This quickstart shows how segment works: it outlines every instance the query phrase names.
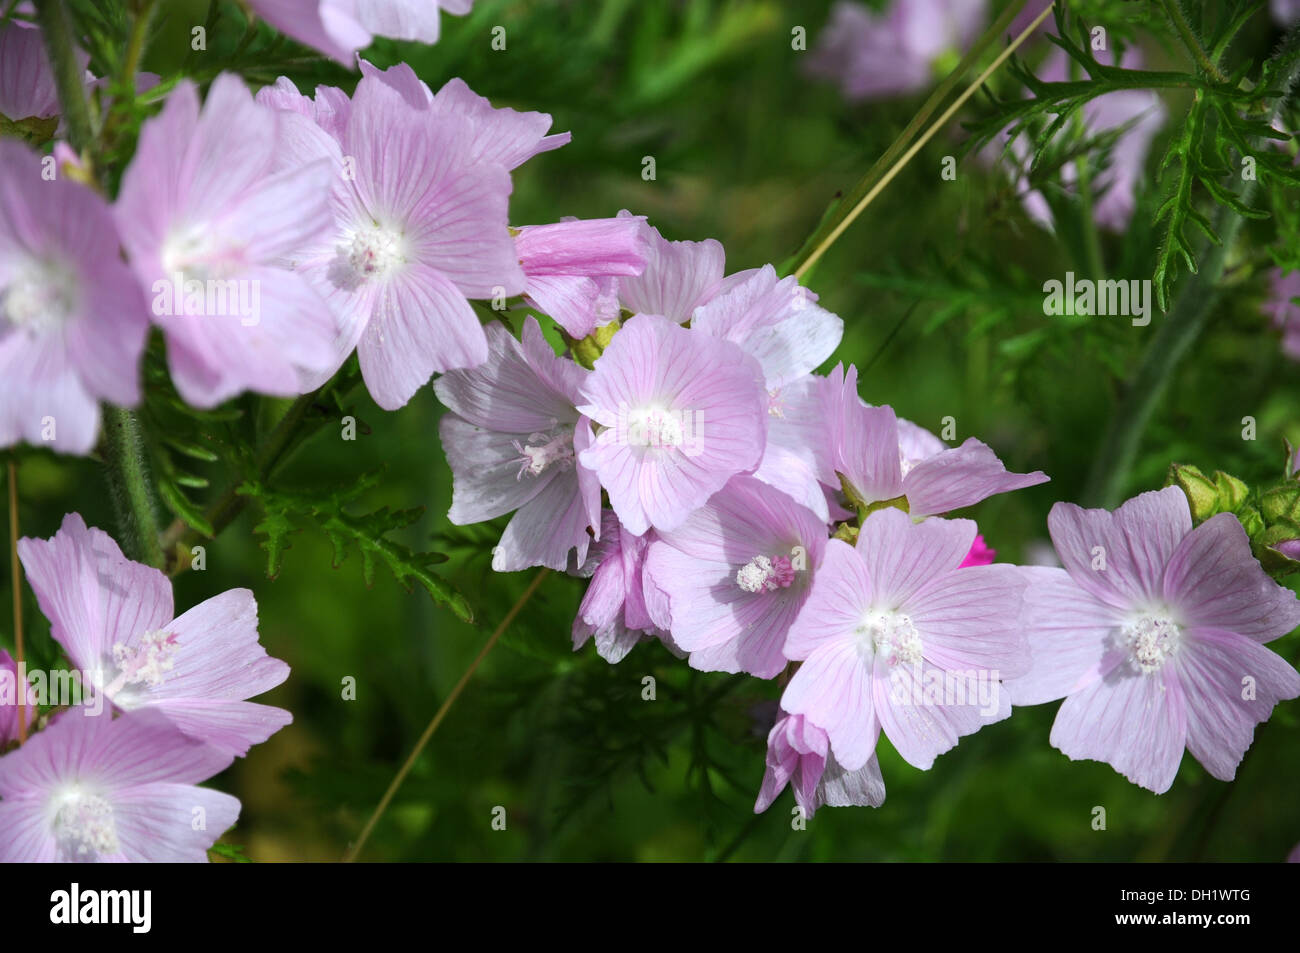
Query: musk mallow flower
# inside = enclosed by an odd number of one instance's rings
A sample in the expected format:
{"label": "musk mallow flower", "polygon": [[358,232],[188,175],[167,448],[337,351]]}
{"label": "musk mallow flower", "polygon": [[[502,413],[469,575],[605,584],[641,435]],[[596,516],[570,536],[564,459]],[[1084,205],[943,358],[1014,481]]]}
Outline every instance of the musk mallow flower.
{"label": "musk mallow flower", "polygon": [[92,189],[61,175],[47,181],[40,157],[19,142],[0,140],[0,381],[0,448],[24,441],[67,453],[86,454],[94,447],[99,427],[101,399],[129,407],[139,401],[138,367],[148,333],[145,300],[129,268],[122,264],[117,230],[107,203]]}
{"label": "musk mallow flower", "polygon": [[704,671],[748,672],[762,678],[774,678],[787,664],[784,648],[786,636],[807,599],[825,550],[828,533],[824,520],[783,493],[752,477],[736,476],[676,528],[657,531],[647,550],[644,573],[651,584],[667,595],[673,641],[690,655],[690,665]]}
{"label": "musk mallow flower", "polygon": [[434,383],[437,396],[450,411],[439,423],[442,444],[453,473],[453,499],[448,519],[459,525],[483,522],[517,510],[494,549],[492,564],[496,571],[515,571],[537,565],[565,571],[575,549],[577,566],[585,562],[590,541],[601,529],[599,484],[595,474],[579,460],[591,441],[591,424],[575,407],[587,370],[555,354],[533,317],[526,318],[520,342],[499,322],[487,327],[489,359],[477,368],[447,372]]}
{"label": "musk mallow flower", "polygon": [[634,534],[675,528],[734,475],[754,470],[761,458],[765,439],[767,396],[760,365],[733,342],[683,328],[661,315],[637,314],[617,332],[582,385],[579,411],[601,428],[592,445],[579,453],[579,461],[596,472],[621,523]]}
{"label": "musk mallow flower", "polygon": [[805,817],[812,817],[819,806],[881,806],[885,799],[885,788],[877,757],[874,752],[863,766],[855,771],[846,771],[835,758],[826,732],[803,716],[781,712],[769,734],[764,775],[754,809],[756,814],[766,811],[788,784],[792,790],[797,804]]}
{"label": "musk mallow flower", "polygon": [[832,9],[830,19],[808,56],[808,74],[838,84],[845,98],[853,102],[908,94],[924,88],[933,80],[936,62],[951,52],[966,48],[977,36],[986,18],[987,0],[892,0],[880,14],[853,0],[839,0]]}
{"label": "musk mallow flower", "polygon": [[307,124],[301,117],[279,113],[256,103],[240,78],[223,73],[213,83],[201,111],[195,84],[184,80],[169,95],[160,114],[144,124],[135,156],[125,172],[115,211],[123,242],[140,282],[152,297],[150,311],[166,336],[171,374],[181,397],[197,407],[211,407],[246,390],[276,396],[292,396],[303,392],[307,376],[327,369],[338,322],[304,275],[289,268],[292,257],[330,229],[329,188],[336,170],[323,161],[283,167],[282,160]]}
{"label": "musk mallow flower", "polygon": [[575,652],[593,638],[598,655],[611,664],[619,662],[642,640],[662,632],[650,617],[643,585],[643,570],[647,548],[652,534],[641,536],[628,533],[611,509],[602,510],[599,539],[591,544],[586,565],[580,566],[579,575],[591,578],[572,626],[573,647]]}
{"label": "musk mallow flower", "polygon": [[1265,311],[1272,319],[1274,325],[1282,334],[1281,346],[1284,353],[1293,360],[1300,360],[1300,304],[1296,304],[1300,296],[1300,271],[1285,273],[1280,269],[1274,269],[1270,274],[1270,296],[1266,304]]}
{"label": "musk mallow flower", "polygon": [[[0,27],[0,117],[16,122],[26,119],[52,119],[60,114],[58,94],[40,30],[21,21],[11,21]],[[54,134],[56,123],[47,124],[48,133]],[[83,64],[89,59],[84,54],[77,53]]]}
{"label": "musk mallow flower", "polygon": [[991,449],[980,441],[970,437],[960,447],[936,451],[927,437],[938,440],[914,424],[903,426],[890,406],[869,407],[857,396],[856,369],[851,366],[846,374],[837,366],[824,390],[832,464],[850,494],[863,504],[905,500],[907,510],[915,517],[942,514],[974,504],[990,496],[1047,482],[1049,478],[1039,470],[1025,475],[1009,472]]}
{"label": "musk mallow flower", "polygon": [[355,52],[370,45],[375,35],[430,44],[438,40],[440,9],[458,15],[468,14],[474,0],[248,0],[252,10],[274,27],[299,42],[323,53],[348,67],[355,66]]}
{"label": "musk mallow flower", "polygon": [[120,711],[159,710],[185,733],[233,755],[242,755],[292,720],[288,711],[247,701],[283,682],[290,671],[285,663],[269,656],[258,641],[257,608],[252,592],[245,589],[228,590],[175,617],[170,580],[158,570],[127,559],[112,538],[99,529],[89,528],[76,513],[67,515],[52,539],[23,538],[17,550],[41,609],[51,623],[51,634],[93,689]]}
{"label": "musk mallow flower", "polygon": [[905,761],[925,770],[964,735],[1010,715],[1009,700],[998,679],[1022,674],[1028,667],[1027,641],[1017,625],[1025,583],[1019,567],[1004,565],[960,567],[977,534],[973,521],[931,518],[915,524],[905,512],[892,507],[873,512],[862,524],[856,546],[831,538],[806,603],[790,630],[784,651],[789,659],[803,661],[786,688],[780,705],[792,715],[802,715],[826,731],[836,759],[848,772],[867,764],[882,730]]}
{"label": "musk mallow flower", "polygon": [[28,733],[34,729],[39,712],[36,706],[38,699],[32,687],[25,678],[21,678],[16,662],[6,650],[0,649],[0,752],[10,742],[19,739],[19,700],[23,699],[22,723]]}
{"label": "musk mallow flower", "polygon": [[645,271],[650,242],[643,218],[622,217],[590,220],[568,220],[553,224],[520,227],[514,231],[516,250],[528,283],[523,292],[539,309],[557,322],[571,338],[582,339],[597,328],[619,317],[618,284],[619,277],[636,277]]}
{"label": "musk mallow flower", "polygon": [[1031,705],[1064,698],[1052,728],[1051,743],[1070,758],[1105,761],[1134,783],[1161,794],[1171,787],[1185,748],[1217,779],[1231,780],[1253,737],[1255,725],[1268,719],[1276,703],[1300,696],[1300,674],[1281,657],[1263,646],[1300,625],[1300,603],[1294,593],[1269,580],[1252,554],[1246,533],[1234,514],[1218,514],[1194,529],[1184,491],[1173,486],[1134,497],[1112,512],[1057,502],[1048,517],[1049,530],[1064,568],[1029,567],[1023,622],[1030,640],[1032,669],[1006,684],[1014,705]]}
{"label": "musk mallow flower", "polygon": [[60,715],[23,745],[0,759],[0,862],[207,862],[207,850],[237,821],[241,804],[232,795],[196,786],[229,767],[234,755],[185,735],[167,718],[156,711],[136,711],[115,719],[107,712],[92,717],[75,708]]}
{"label": "musk mallow flower", "polygon": [[[622,279],[618,287],[619,300],[623,308],[633,313],[661,315],[678,324],[683,324],[692,319],[695,309],[729,286],[724,278],[725,252],[722,245],[714,239],[699,241],[670,241],[663,238],[656,227],[645,224],[648,241],[647,265],[641,275]],[[622,209],[618,214],[618,218],[641,219]]]}
{"label": "musk mallow flower", "polygon": [[1300,19],[1300,0],[1270,0],[1270,11],[1275,22],[1283,26],[1290,26]]}
{"label": "musk mallow flower", "polygon": [[[476,121],[454,111],[436,112],[427,101],[416,107],[381,75],[369,74],[360,81],[336,141],[322,129],[307,130],[293,143],[292,164],[312,164],[319,159],[338,172],[332,181],[333,224],[321,240],[294,257],[295,271],[317,288],[342,322],[325,369],[308,380],[310,387],[323,384],[356,348],[364,381],[375,402],[388,411],[403,407],[434,373],[476,366],[488,359],[487,338],[469,298],[489,299],[520,294],[527,285],[506,220],[511,177],[501,163],[475,158]],[[291,106],[286,90],[279,90],[274,100]]]}

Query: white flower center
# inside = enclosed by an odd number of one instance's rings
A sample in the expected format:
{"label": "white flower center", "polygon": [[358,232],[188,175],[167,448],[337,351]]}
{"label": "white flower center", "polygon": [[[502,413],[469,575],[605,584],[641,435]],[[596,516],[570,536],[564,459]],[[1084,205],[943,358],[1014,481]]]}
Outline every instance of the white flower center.
{"label": "white flower center", "polygon": [[69,855],[83,858],[90,855],[115,853],[120,849],[111,806],[103,797],[72,787],[61,794],[53,823],[54,835],[61,848]]}
{"label": "white flower center", "polygon": [[572,467],[574,458],[573,431],[567,428],[558,428],[553,434],[539,433],[530,434],[526,444],[522,444],[518,441],[513,441],[513,446],[521,455],[515,462],[520,462],[520,469],[516,480],[521,479],[525,473],[538,476],[554,465],[565,471]]}
{"label": "white flower center", "polygon": [[0,293],[0,314],[12,326],[38,333],[58,329],[70,319],[76,307],[76,284],[74,276],[68,269],[50,261],[32,261],[25,267],[20,267],[13,279]]}
{"label": "white flower center", "polygon": [[684,419],[682,413],[672,409],[656,406],[636,408],[628,412],[626,420],[626,442],[632,446],[663,448],[680,448],[686,443],[686,431],[690,421]]}
{"label": "white flower center", "polygon": [[362,226],[350,235],[350,240],[345,240],[342,250],[357,282],[362,282],[374,278],[384,278],[407,261],[407,250],[405,237],[400,230],[377,225]]}
{"label": "white flower center", "polygon": [[743,590],[750,593],[770,592],[780,588],[788,588],[793,582],[795,575],[791,559],[786,556],[769,557],[764,555],[757,555],[736,573],[736,583]]}
{"label": "white flower center", "polygon": [[918,663],[922,657],[922,643],[918,632],[908,615],[897,611],[884,611],[874,610],[867,613],[855,631],[861,640],[862,647],[877,656],[890,665],[906,664],[910,665]]}
{"label": "white flower center", "polygon": [[1163,615],[1145,614],[1129,621],[1120,628],[1120,640],[1130,653],[1133,664],[1143,673],[1151,673],[1160,669],[1167,659],[1175,653],[1181,641],[1181,630],[1175,622]]}
{"label": "white flower center", "polygon": [[182,281],[204,281],[225,279],[240,272],[247,264],[245,252],[241,246],[213,232],[210,226],[182,228],[169,234],[162,246],[160,255],[165,274],[165,280],[171,281],[178,272]]}

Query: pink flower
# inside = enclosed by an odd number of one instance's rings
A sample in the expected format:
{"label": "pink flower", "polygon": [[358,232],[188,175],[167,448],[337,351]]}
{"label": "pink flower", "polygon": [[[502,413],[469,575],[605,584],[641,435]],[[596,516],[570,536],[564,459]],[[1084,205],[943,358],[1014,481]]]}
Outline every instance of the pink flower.
{"label": "pink flower", "polygon": [[[50,118],[60,115],[60,105],[52,71],[45,50],[41,31],[21,21],[11,21],[0,28],[0,115],[15,121],[32,117]],[[83,54],[78,54],[84,64],[89,59]]]}
{"label": "pink flower", "polygon": [[[619,282],[619,296],[622,306],[632,313],[663,315],[676,324],[682,324],[692,319],[695,309],[708,301],[726,287],[724,280],[725,253],[721,244],[712,239],[701,241],[666,241],[655,227],[646,225],[649,242],[649,253],[646,266],[641,276],[625,278]],[[617,217],[641,219],[623,209]]]}
{"label": "pink flower", "polygon": [[579,453],[581,463],[596,471],[622,524],[637,536],[651,528],[674,529],[735,474],[754,470],[762,456],[768,402],[760,366],[734,343],[680,327],[665,317],[639,313],[618,331],[582,385],[579,411],[603,428],[592,446]]}
{"label": "pink flower", "polygon": [[151,292],[154,319],[166,335],[171,373],[182,398],[197,407],[211,407],[247,389],[279,397],[300,394],[307,375],[327,369],[337,322],[303,275],[284,265],[330,228],[329,187],[333,170],[326,161],[286,167],[282,164],[307,122],[257,105],[239,78],[224,73],[214,81],[201,113],[194,84],[182,81],[168,97],[161,114],[144,125],[135,157],[125,172],[116,211],[123,242],[142,285]]}
{"label": "pink flower", "polygon": [[1134,783],[1161,794],[1171,786],[1186,747],[1216,779],[1231,780],[1255,730],[1279,701],[1300,696],[1300,673],[1263,645],[1300,625],[1300,602],[1293,593],[1268,579],[1251,553],[1247,536],[1234,514],[1218,514],[1193,530],[1187,498],[1178,487],[1135,496],[1113,512],[1057,502],[1048,518],[1050,532],[1065,569],[1029,568],[1024,617],[1034,661],[1030,672],[1007,683],[1014,705],[1037,704],[1064,697],[1051,733],[1051,743],[1071,758],[1105,761]]}
{"label": "pink flower", "polygon": [[187,737],[157,712],[138,711],[114,720],[108,713],[92,717],[74,709],[63,714],[21,747],[0,758],[0,862],[207,862],[207,849],[238,820],[240,801],[227,794],[195,786],[230,766],[232,754]]}
{"label": "pink flower", "polygon": [[288,711],[245,701],[282,683],[290,672],[285,662],[269,657],[258,641],[256,604],[251,591],[232,589],[174,617],[171,582],[159,571],[127,559],[106,532],[87,528],[79,514],[67,515],[59,532],[49,540],[23,538],[17,550],[43,613],[50,620],[52,637],[61,645],[75,668],[118,710],[157,709],[185,733],[233,755],[242,755],[292,720]]}
{"label": "pink flower", "polygon": [[494,570],[513,571],[540,565],[564,571],[569,565],[571,551],[576,550],[576,565],[583,565],[592,536],[600,530],[600,488],[595,474],[577,460],[591,441],[591,423],[575,409],[583,379],[590,373],[572,361],[558,357],[546,341],[534,317],[526,320],[521,343],[497,322],[488,327],[489,357],[479,368],[447,372],[434,384],[438,397],[452,412],[442,418],[439,433],[453,473],[453,500],[448,519],[459,525],[482,522],[517,510],[493,553]]}
{"label": "pink flower", "polygon": [[643,587],[643,569],[649,536],[636,536],[626,531],[611,510],[603,510],[599,540],[591,545],[587,562],[578,573],[591,579],[573,624],[572,636],[575,652],[593,637],[598,654],[612,665],[621,661],[636,644],[649,636],[663,634],[650,617]]}
{"label": "pink flower", "polygon": [[990,448],[973,437],[957,448],[934,451],[937,438],[913,424],[899,421],[891,407],[870,407],[857,397],[856,370],[851,366],[846,374],[837,366],[824,390],[833,470],[847,482],[859,500],[866,503],[883,502],[906,497],[908,511],[915,517],[942,514],[974,504],[990,496],[1047,482],[1048,477],[1039,471],[1027,474],[1009,473]]}
{"label": "pink flower", "polygon": [[993,564],[996,557],[996,551],[987,546],[982,535],[977,535],[971,549],[958,568]]}
{"label": "pink flower", "polygon": [[1300,19],[1300,0],[1271,0],[1270,8],[1273,18],[1279,25],[1290,26]]}
{"label": "pink flower", "polygon": [[819,806],[881,806],[885,799],[885,788],[876,754],[872,754],[864,766],[855,771],[847,771],[836,761],[827,733],[802,716],[782,712],[769,734],[765,773],[755,807],[755,813],[762,813],[773,803],[787,784],[791,786],[797,804],[805,817],[812,817]]}
{"label": "pink flower", "polygon": [[439,8],[459,16],[470,12],[473,0],[248,0],[254,11],[274,27],[303,44],[318,50],[348,67],[355,65],[355,52],[370,46],[374,35],[432,44],[439,38]]}
{"label": "pink flower", "polygon": [[19,698],[25,698],[22,720],[28,733],[33,729],[38,715],[37,698],[30,685],[24,678],[21,691],[16,663],[7,651],[0,649],[0,751],[10,742],[19,739]]}
{"label": "pink flower", "polygon": [[931,518],[916,524],[903,512],[892,507],[873,512],[862,524],[856,548],[838,539],[830,540],[807,603],[790,630],[784,654],[803,663],[785,690],[781,707],[825,729],[837,761],[849,772],[863,767],[869,760],[882,730],[902,757],[917,768],[928,769],[936,756],[954,746],[960,737],[1008,716],[1011,710],[998,678],[1021,675],[1029,666],[1024,636],[1006,623],[1019,616],[1025,581],[1018,566],[998,565],[958,568],[977,534],[974,522]]}
{"label": "pink flower", "polygon": [[645,573],[649,583],[668,595],[672,637],[677,645],[690,653],[690,665],[704,671],[748,672],[762,678],[774,678],[788,663],[783,651],[788,632],[809,596],[828,539],[826,525],[817,515],[777,490],[752,477],[736,476],[674,530],[660,530],[646,552]]}
{"label": "pink flower", "polygon": [[0,448],[24,441],[69,453],[86,454],[96,445],[102,400],[129,406],[139,401],[138,367],[148,334],[145,301],[129,269],[122,263],[118,237],[109,207],[95,191],[62,176],[49,181],[42,173],[42,159],[20,143],[0,140],[0,381]]}
{"label": "pink flower", "polygon": [[319,90],[314,104],[280,86],[262,100],[295,113],[312,113],[325,124],[293,143],[296,163],[324,159],[341,173],[332,181],[333,229],[295,261],[296,270],[318,288],[342,322],[329,363],[309,383],[316,387],[334,373],[355,346],[366,385],[379,406],[391,410],[403,407],[434,373],[477,366],[488,359],[487,338],[470,301],[522,294],[527,284],[507,223],[511,163],[544,146],[533,115],[493,109],[473,94],[449,84],[434,98],[407,67],[380,73],[363,63],[364,75],[350,103]]}
{"label": "pink flower", "polygon": [[1295,303],[1300,296],[1300,271],[1285,273],[1280,269],[1274,269],[1270,274],[1271,296],[1265,307],[1265,312],[1271,316],[1274,326],[1282,331],[1282,351],[1293,360],[1300,360],[1300,304]]}
{"label": "pink flower", "polygon": [[570,220],[550,225],[527,226],[516,229],[515,244],[520,263],[527,277],[525,292],[538,309],[553,318],[571,338],[582,339],[596,328],[619,317],[618,278],[642,275],[646,267],[649,241],[643,218],[622,217],[608,219]]}
{"label": "pink flower", "polygon": [[853,101],[884,98],[915,92],[926,87],[932,81],[935,61],[949,51],[966,48],[978,34],[986,17],[986,0],[893,0],[879,15],[861,3],[839,0],[832,9],[831,17],[810,54],[808,72],[813,76],[837,83],[846,99]]}

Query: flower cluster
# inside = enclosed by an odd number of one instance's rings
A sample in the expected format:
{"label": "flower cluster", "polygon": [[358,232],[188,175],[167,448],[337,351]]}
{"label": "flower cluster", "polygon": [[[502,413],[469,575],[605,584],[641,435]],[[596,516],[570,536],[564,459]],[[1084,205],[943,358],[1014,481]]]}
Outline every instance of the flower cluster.
{"label": "flower cluster", "polygon": [[0,758],[0,861],[203,861],[216,839],[237,821],[240,805],[235,797],[199,786],[291,721],[288,711],[248,701],[286,680],[289,666],[267,654],[259,642],[256,601],[248,589],[231,590],[176,615],[170,581],[159,571],[126,558],[112,538],[72,513],[52,539],[21,539],[18,552],[54,638],[74,668],[78,697],[40,697],[56,683],[42,674],[40,691],[6,653],[0,660],[0,748],[21,736],[23,726],[35,727],[36,704],[55,704],[56,711],[27,743]]}

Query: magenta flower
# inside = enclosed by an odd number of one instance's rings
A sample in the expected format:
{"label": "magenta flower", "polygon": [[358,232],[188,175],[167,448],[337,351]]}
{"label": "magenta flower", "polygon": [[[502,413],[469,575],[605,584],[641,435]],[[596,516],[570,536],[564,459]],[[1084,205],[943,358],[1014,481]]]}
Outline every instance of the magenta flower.
{"label": "magenta flower", "polygon": [[898,96],[924,89],[932,80],[935,61],[948,52],[965,49],[977,36],[985,20],[987,7],[985,0],[892,0],[883,13],[876,13],[861,3],[837,0],[827,25],[809,55],[808,74],[838,84],[845,98],[852,101]]}
{"label": "magenta flower", "polygon": [[[724,277],[725,253],[721,244],[712,238],[702,241],[670,241],[663,239],[656,227],[645,225],[649,242],[649,252],[646,266],[641,276],[625,278],[619,282],[619,297],[623,307],[633,313],[661,315],[680,325],[691,320],[697,307],[706,303],[727,287]],[[623,209],[617,217],[642,220]]]}
{"label": "magenta flower", "polygon": [[632,535],[624,529],[612,511],[603,510],[599,541],[591,544],[587,562],[579,571],[579,575],[588,576],[590,581],[573,624],[572,637],[575,652],[594,637],[598,655],[611,664],[621,661],[636,644],[645,638],[662,633],[650,618],[643,589],[643,569],[649,537]]}
{"label": "magenta flower", "polygon": [[[342,171],[333,182],[334,230],[295,261],[296,270],[319,289],[343,323],[327,367],[309,383],[321,385],[356,347],[366,387],[380,406],[391,411],[404,406],[434,373],[477,366],[488,359],[487,338],[468,298],[501,298],[522,293],[527,283],[506,221],[511,185],[508,166],[483,150],[500,148],[500,142],[487,142],[496,130],[517,137],[514,122],[487,107],[490,116],[471,118],[470,109],[444,108],[410,72],[394,69],[380,74],[364,63],[365,73],[350,104],[318,94],[314,105],[280,87],[264,101],[303,112],[325,113],[329,126],[340,129],[338,141],[322,133],[304,136],[295,143],[297,163],[323,159]],[[424,91],[402,88],[414,83]]]}
{"label": "magenta flower", "polygon": [[230,766],[233,754],[189,738],[157,712],[135,712],[115,720],[109,715],[89,716],[75,709],[61,715],[21,747],[0,758],[0,862],[207,862],[207,849],[238,820],[240,802],[228,794],[195,786]]}
{"label": "magenta flower", "polygon": [[120,711],[156,708],[185,733],[233,755],[242,755],[293,719],[285,710],[245,701],[283,682],[290,672],[285,662],[269,657],[258,641],[256,602],[248,589],[229,590],[175,617],[170,581],[159,570],[128,560],[106,532],[87,527],[79,514],[68,514],[56,536],[48,540],[23,538],[17,550],[43,613],[51,622],[51,633],[85,681]]}
{"label": "magenta flower", "polygon": [[19,739],[19,698],[25,698],[23,723],[28,731],[32,730],[39,713],[36,706],[37,698],[30,685],[24,678],[21,690],[19,684],[19,675],[15,661],[7,651],[0,649],[0,750],[3,750],[7,743]]}
{"label": "magenta flower", "polygon": [[774,678],[788,663],[783,651],[788,631],[808,598],[825,550],[828,534],[824,521],[783,493],[752,477],[735,477],[675,529],[658,531],[647,552],[644,570],[649,583],[668,595],[672,637],[680,648],[690,653],[690,665],[704,671],[748,672],[762,678]]}
{"label": "magenta flower", "polygon": [[971,549],[958,568],[993,564],[996,557],[996,551],[987,546],[982,535],[977,535]]}
{"label": "magenta flower", "polygon": [[1284,353],[1294,360],[1300,360],[1300,304],[1296,303],[1300,296],[1300,271],[1285,273],[1280,269],[1274,269],[1270,275],[1271,292],[1270,298],[1265,307],[1265,312],[1271,316],[1274,326],[1282,331],[1281,347]]}
{"label": "magenta flower", "polygon": [[734,343],[680,327],[659,315],[638,314],[617,332],[582,386],[579,410],[602,428],[592,446],[580,452],[579,461],[596,471],[620,520],[631,533],[641,535],[651,528],[674,529],[735,474],[754,470],[762,456],[765,436],[767,397],[760,366]]}
{"label": "magenta flower", "polygon": [[1049,516],[1049,530],[1065,569],[1030,568],[1023,619],[1034,661],[1030,672],[1007,683],[1014,705],[1038,704],[1064,697],[1051,733],[1051,743],[1072,759],[1104,760],[1134,783],[1161,794],[1171,787],[1185,748],[1216,778],[1231,781],[1259,722],[1266,721],[1277,702],[1300,696],[1300,676],[1284,659],[1262,646],[1300,625],[1300,603],[1294,593],[1269,580],[1251,553],[1247,536],[1234,514],[1218,514],[1193,530],[1187,498],[1178,487],[1138,495],[1112,512],[1057,502]]}
{"label": "magenta flower", "polygon": [[138,367],[148,333],[145,302],[130,270],[121,261],[118,237],[109,207],[95,191],[62,176],[48,181],[42,174],[42,159],[20,143],[0,140],[0,381],[0,448],[23,440],[67,453],[86,454],[96,445],[101,399],[129,407],[139,401]]}
{"label": "magenta flower", "polygon": [[797,804],[805,817],[812,817],[819,806],[881,806],[885,799],[885,787],[876,755],[872,754],[864,766],[855,771],[846,771],[836,760],[826,732],[803,717],[782,712],[769,734],[765,773],[755,807],[755,813],[762,813],[773,803],[788,783],[791,787]]}
{"label": "magenta flower", "polygon": [[913,424],[898,421],[892,408],[867,406],[857,396],[855,367],[844,373],[837,366],[825,391],[834,472],[840,475],[861,502],[872,503],[906,498],[908,511],[915,517],[942,514],[974,504],[990,496],[1043,483],[1049,478],[1040,471],[1027,474],[1009,473],[990,447],[971,437],[958,448],[933,451],[937,438]]}
{"label": "magenta flower", "polygon": [[213,83],[201,113],[195,85],[184,81],[169,95],[161,114],[144,125],[135,157],[125,173],[115,212],[124,244],[141,283],[152,295],[153,318],[166,334],[171,374],[181,396],[196,407],[211,407],[245,390],[277,396],[299,395],[307,375],[327,369],[337,322],[304,276],[286,267],[295,255],[330,228],[329,187],[333,171],[327,162],[285,167],[283,163],[307,123],[257,105],[239,78],[224,73]]}
{"label": "magenta flower", "polygon": [[902,757],[917,768],[928,769],[936,756],[954,746],[960,737],[1008,716],[1011,709],[998,679],[1022,674],[1029,667],[1024,635],[1007,622],[1019,616],[1025,580],[1019,567],[996,565],[959,568],[977,533],[973,521],[928,519],[916,524],[901,510],[887,508],[874,512],[862,523],[856,548],[838,539],[830,540],[807,602],[790,631],[784,654],[803,663],[786,688],[781,707],[825,728],[838,763],[851,772],[868,763],[882,729]]}
{"label": "magenta flower", "polygon": [[521,343],[497,322],[488,327],[489,358],[480,368],[448,372],[435,382],[435,392],[450,412],[440,422],[441,441],[453,472],[453,500],[448,519],[459,525],[486,521],[517,510],[493,552],[493,569],[511,572],[538,565],[565,571],[576,548],[576,566],[585,563],[589,542],[600,529],[600,487],[595,474],[578,460],[591,441],[591,423],[574,408],[588,370],[557,356],[546,341],[534,317],[526,319]]}
{"label": "magenta flower", "polygon": [[522,227],[515,231],[516,250],[527,280],[525,293],[538,309],[555,320],[571,338],[582,339],[595,329],[619,317],[618,278],[640,276],[646,268],[650,239],[642,217],[621,217],[590,220],[569,220],[554,224]]}

